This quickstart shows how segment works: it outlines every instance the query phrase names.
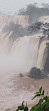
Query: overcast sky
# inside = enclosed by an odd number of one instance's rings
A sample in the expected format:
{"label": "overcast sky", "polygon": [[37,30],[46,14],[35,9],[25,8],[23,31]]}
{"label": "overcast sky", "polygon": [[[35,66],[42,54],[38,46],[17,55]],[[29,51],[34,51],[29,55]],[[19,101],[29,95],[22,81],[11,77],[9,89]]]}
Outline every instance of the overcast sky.
{"label": "overcast sky", "polygon": [[44,3],[49,3],[49,0],[0,0],[0,12],[6,13],[10,12],[8,13],[14,13],[18,11],[19,9],[24,8],[27,6],[25,5],[32,3],[33,5],[34,2],[39,4]]}

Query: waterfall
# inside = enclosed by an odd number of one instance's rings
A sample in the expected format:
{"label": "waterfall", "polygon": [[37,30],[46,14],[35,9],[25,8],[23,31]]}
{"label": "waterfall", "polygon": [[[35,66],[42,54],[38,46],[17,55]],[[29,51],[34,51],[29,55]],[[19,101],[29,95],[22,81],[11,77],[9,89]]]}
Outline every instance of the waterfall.
{"label": "waterfall", "polygon": [[[48,42],[49,44],[49,40],[45,39],[42,39],[43,34],[42,32],[38,33],[35,33],[31,35],[22,36],[20,37],[21,36],[16,37],[17,32],[14,36],[13,31],[15,34],[15,31],[17,27],[16,28],[14,23],[14,27],[12,27],[13,25],[13,24],[10,26],[8,27],[8,24],[6,28],[4,26],[5,32],[1,29],[3,29],[1,26],[0,31],[0,74],[4,73],[8,74],[6,73],[19,72],[17,73],[22,72],[29,72],[32,67],[36,67],[41,69],[42,70],[46,70],[47,72],[47,66],[48,66],[49,66],[49,62],[48,61],[48,65],[45,65],[47,64],[48,55],[49,57],[48,50],[49,52],[47,45]],[[18,18],[20,17],[12,17],[10,19],[10,15],[9,17],[7,16],[8,17],[4,17],[4,24],[2,23],[1,23],[2,25],[2,26],[11,22],[12,20],[15,24],[17,22],[16,18],[17,18],[19,22],[20,25],[21,21],[22,21],[24,25],[25,22],[26,24],[28,20],[28,18],[27,16],[24,23],[24,19],[26,17],[22,17],[21,15],[20,20]],[[1,17],[0,18],[0,22],[1,20],[1,18],[2,18],[2,21],[3,23],[3,17]],[[16,39],[13,40],[13,39],[14,38]],[[6,31],[7,28],[7,33]],[[23,21],[21,20],[23,19]],[[12,39],[12,37],[13,35],[13,37]],[[10,30],[9,28],[10,27]]]}
{"label": "waterfall", "polygon": [[44,65],[46,61],[47,55],[47,50],[46,43],[49,41],[45,40],[41,42],[38,55],[37,64],[37,68],[40,68],[41,70],[44,69]]}
{"label": "waterfall", "polygon": [[[16,41],[13,42],[12,46],[10,45],[11,41],[9,37],[2,38],[1,36],[0,41],[0,72],[2,72],[3,71],[3,74],[5,70],[5,72],[15,71],[18,72],[26,72],[30,71],[31,67],[36,67],[38,54],[38,47],[40,39],[39,37],[38,39],[38,35],[33,35],[35,36],[26,36],[17,38]],[[1,69],[3,68],[4,70]]]}

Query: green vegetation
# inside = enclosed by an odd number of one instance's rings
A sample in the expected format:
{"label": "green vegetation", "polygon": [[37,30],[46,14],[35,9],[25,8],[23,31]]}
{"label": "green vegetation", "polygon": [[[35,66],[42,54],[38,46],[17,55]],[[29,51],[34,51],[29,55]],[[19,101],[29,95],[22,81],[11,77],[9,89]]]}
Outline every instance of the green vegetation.
{"label": "green vegetation", "polygon": [[33,4],[29,4],[26,8],[26,9],[23,8],[19,10],[18,14],[21,15],[28,15],[29,17],[29,23],[31,23],[31,24],[39,20],[37,19],[42,16],[48,16],[49,14],[49,4],[41,4],[41,7],[39,7],[39,5],[35,3]]}
{"label": "green vegetation", "polygon": [[[40,96],[41,98],[37,104],[35,106],[31,107],[30,111],[49,111],[49,96],[44,96],[44,90],[42,90],[42,87],[41,87],[38,92],[34,93],[35,95],[32,100],[35,99],[35,98]],[[18,109],[16,111],[22,110],[25,111],[29,111],[28,108],[27,103],[25,107],[24,102],[25,101],[23,101],[21,106],[18,106]]]}

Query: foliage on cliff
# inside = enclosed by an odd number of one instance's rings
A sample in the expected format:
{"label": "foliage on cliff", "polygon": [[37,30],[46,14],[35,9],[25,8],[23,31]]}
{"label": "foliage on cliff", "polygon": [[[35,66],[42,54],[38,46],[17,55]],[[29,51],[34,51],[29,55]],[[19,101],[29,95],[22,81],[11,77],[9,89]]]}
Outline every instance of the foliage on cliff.
{"label": "foliage on cliff", "polygon": [[[34,93],[35,95],[32,100],[36,99],[35,98],[40,96],[41,98],[37,104],[35,106],[31,107],[30,111],[49,111],[49,96],[44,96],[44,90],[42,90],[42,87],[41,87],[38,92]],[[25,107],[24,102],[25,101],[23,101],[21,106],[18,106],[17,110],[16,111],[22,110],[25,111],[29,111],[29,109],[27,105],[27,103]]]}

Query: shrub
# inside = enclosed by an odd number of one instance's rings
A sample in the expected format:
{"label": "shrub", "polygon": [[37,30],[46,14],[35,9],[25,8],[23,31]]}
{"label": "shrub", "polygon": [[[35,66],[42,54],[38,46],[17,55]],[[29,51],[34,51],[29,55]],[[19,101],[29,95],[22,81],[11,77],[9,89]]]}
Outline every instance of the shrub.
{"label": "shrub", "polygon": [[[38,92],[34,93],[35,95],[32,100],[35,99],[35,98],[40,96],[41,98],[37,104],[35,106],[31,107],[30,111],[49,111],[49,96],[44,96],[44,90],[42,90],[42,87],[41,87]],[[15,111],[23,110],[24,111],[28,111],[28,108],[27,103],[25,107],[24,102],[25,101],[23,101],[21,106],[18,106],[17,110]]]}

